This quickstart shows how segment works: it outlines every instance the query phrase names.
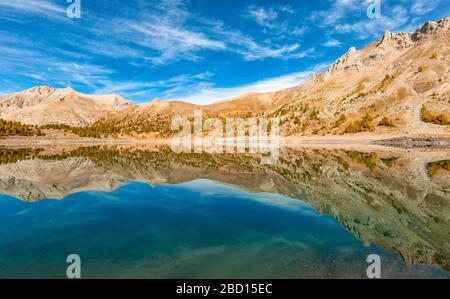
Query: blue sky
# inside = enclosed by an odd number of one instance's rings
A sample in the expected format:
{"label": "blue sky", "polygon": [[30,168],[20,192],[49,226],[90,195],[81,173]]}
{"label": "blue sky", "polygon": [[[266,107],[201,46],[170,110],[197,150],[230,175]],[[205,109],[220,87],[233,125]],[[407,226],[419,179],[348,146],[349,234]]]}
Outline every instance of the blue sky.
{"label": "blue sky", "polygon": [[261,92],[272,91],[296,85],[313,73],[323,70],[352,46],[362,48],[382,35],[384,30],[397,31],[412,31],[427,20],[437,20],[450,15],[450,2],[446,0],[381,0],[381,19],[368,19],[366,12],[368,4],[365,0],[333,0],[315,1],[311,0],[259,1],[233,0],[165,0],[159,1],[81,0],[81,19],[71,19],[66,16],[67,0],[0,0],[0,94],[15,92],[38,85],[48,85],[56,87],[72,87],[81,92],[98,94],[117,93],[135,102],[147,102],[154,98],[183,100],[203,104],[253,91]]}

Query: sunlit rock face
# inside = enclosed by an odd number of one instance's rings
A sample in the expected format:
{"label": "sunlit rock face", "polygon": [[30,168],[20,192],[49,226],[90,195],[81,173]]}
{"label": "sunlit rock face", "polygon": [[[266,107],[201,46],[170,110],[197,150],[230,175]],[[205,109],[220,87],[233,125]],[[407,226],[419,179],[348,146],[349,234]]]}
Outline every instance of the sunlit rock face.
{"label": "sunlit rock face", "polygon": [[102,118],[118,112],[134,105],[131,102],[116,94],[106,95],[89,95],[77,92],[71,88],[58,89],[46,86],[38,86],[21,92],[4,96],[0,96],[0,118],[6,120],[20,122],[33,125],[60,124],[64,124],[77,127],[82,127],[87,126]]}

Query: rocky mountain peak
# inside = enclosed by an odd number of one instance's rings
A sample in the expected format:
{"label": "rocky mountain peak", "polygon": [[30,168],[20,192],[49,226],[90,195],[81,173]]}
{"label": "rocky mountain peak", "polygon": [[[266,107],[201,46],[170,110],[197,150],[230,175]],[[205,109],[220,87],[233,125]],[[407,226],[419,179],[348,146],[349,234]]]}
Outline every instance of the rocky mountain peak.
{"label": "rocky mountain peak", "polygon": [[427,22],[423,25],[417,28],[416,32],[427,33],[431,33],[431,32],[443,29],[450,29],[450,17],[447,17],[436,22],[434,21],[429,21]]}
{"label": "rocky mountain peak", "polygon": [[109,94],[111,95],[100,96],[100,98],[103,98],[105,102],[106,102],[120,109],[124,109],[130,107],[134,105],[134,103],[129,101],[121,96],[117,94]]}
{"label": "rocky mountain peak", "polygon": [[358,54],[358,52],[355,47],[351,47],[349,50],[334,63],[330,66],[329,71],[330,73],[334,71],[341,70],[339,69],[345,68],[350,65],[351,60],[353,60]]}
{"label": "rocky mountain peak", "polygon": [[67,87],[63,89],[60,90],[63,91],[70,93],[77,92],[71,87]]}
{"label": "rocky mountain peak", "polygon": [[434,22],[430,21],[421,26],[414,32],[395,32],[385,31],[383,35],[380,39],[373,43],[373,47],[369,47],[365,50],[359,51],[352,47],[348,51],[332,64],[327,72],[322,76],[315,76],[315,81],[320,82],[331,75],[337,72],[351,70],[362,71],[373,65],[375,65],[387,57],[394,57],[401,54],[405,50],[410,48],[427,36],[441,32],[447,32],[450,28],[450,17]]}
{"label": "rocky mountain peak", "polygon": [[171,102],[169,101],[163,101],[159,98],[155,98],[149,102],[149,106],[154,107],[166,106]]}
{"label": "rocky mountain peak", "polygon": [[413,45],[412,34],[408,32],[398,32],[398,33],[386,31],[385,32],[383,36],[378,42],[376,46],[376,47],[381,48],[386,48],[390,47],[399,50],[405,49]]}
{"label": "rocky mountain peak", "polygon": [[52,124],[65,124],[73,126],[87,126],[102,118],[110,115],[114,113],[130,107],[133,103],[118,95],[89,95],[78,92],[69,87],[59,89],[47,86],[38,86],[27,90],[13,94],[0,97],[0,118],[5,120],[18,121],[23,123],[35,125]]}
{"label": "rocky mountain peak", "polygon": [[27,90],[27,92],[33,94],[41,96],[42,95],[48,95],[53,93],[57,90],[55,88],[47,86],[38,86],[31,88]]}
{"label": "rocky mountain peak", "polygon": [[423,39],[426,36],[430,34],[434,34],[438,32],[450,30],[450,17],[447,17],[436,22],[432,21],[428,21],[423,25],[417,28],[415,32],[412,34],[412,38],[416,41]]}

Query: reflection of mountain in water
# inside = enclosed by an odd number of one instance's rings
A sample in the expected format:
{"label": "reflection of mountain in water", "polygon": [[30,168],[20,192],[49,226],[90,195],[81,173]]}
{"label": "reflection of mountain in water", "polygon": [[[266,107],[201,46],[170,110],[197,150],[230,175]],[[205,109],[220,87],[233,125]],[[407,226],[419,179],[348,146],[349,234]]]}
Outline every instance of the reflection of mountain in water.
{"label": "reflection of mountain in water", "polygon": [[45,198],[63,198],[69,194],[83,190],[112,190],[130,181],[144,181],[154,184],[166,183],[173,184],[203,178],[237,186],[252,191],[277,193],[304,200],[322,213],[336,217],[348,230],[366,244],[375,243],[390,251],[402,256],[407,263],[437,264],[450,272],[450,174],[449,169],[450,151],[439,151],[387,149],[372,151],[340,149],[306,148],[299,149],[285,148],[281,150],[279,162],[274,165],[262,165],[259,156],[231,154],[176,154],[167,149],[119,147],[82,147],[71,151],[49,152],[42,150],[0,150],[0,192],[12,195],[27,201],[35,201]]}

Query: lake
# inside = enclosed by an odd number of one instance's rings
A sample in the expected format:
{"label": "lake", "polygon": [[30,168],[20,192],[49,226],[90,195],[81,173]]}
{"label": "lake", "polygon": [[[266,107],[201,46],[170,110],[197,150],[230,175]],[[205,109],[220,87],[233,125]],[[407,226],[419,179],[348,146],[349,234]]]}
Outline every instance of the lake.
{"label": "lake", "polygon": [[450,149],[401,149],[370,146],[325,146],[283,147],[275,164],[263,164],[258,154],[178,154],[163,146],[117,146],[57,146],[49,148],[0,148],[0,278],[66,278],[67,256],[74,253],[81,257],[82,278],[366,278],[367,255],[376,254],[381,257],[382,278],[450,278]]}

